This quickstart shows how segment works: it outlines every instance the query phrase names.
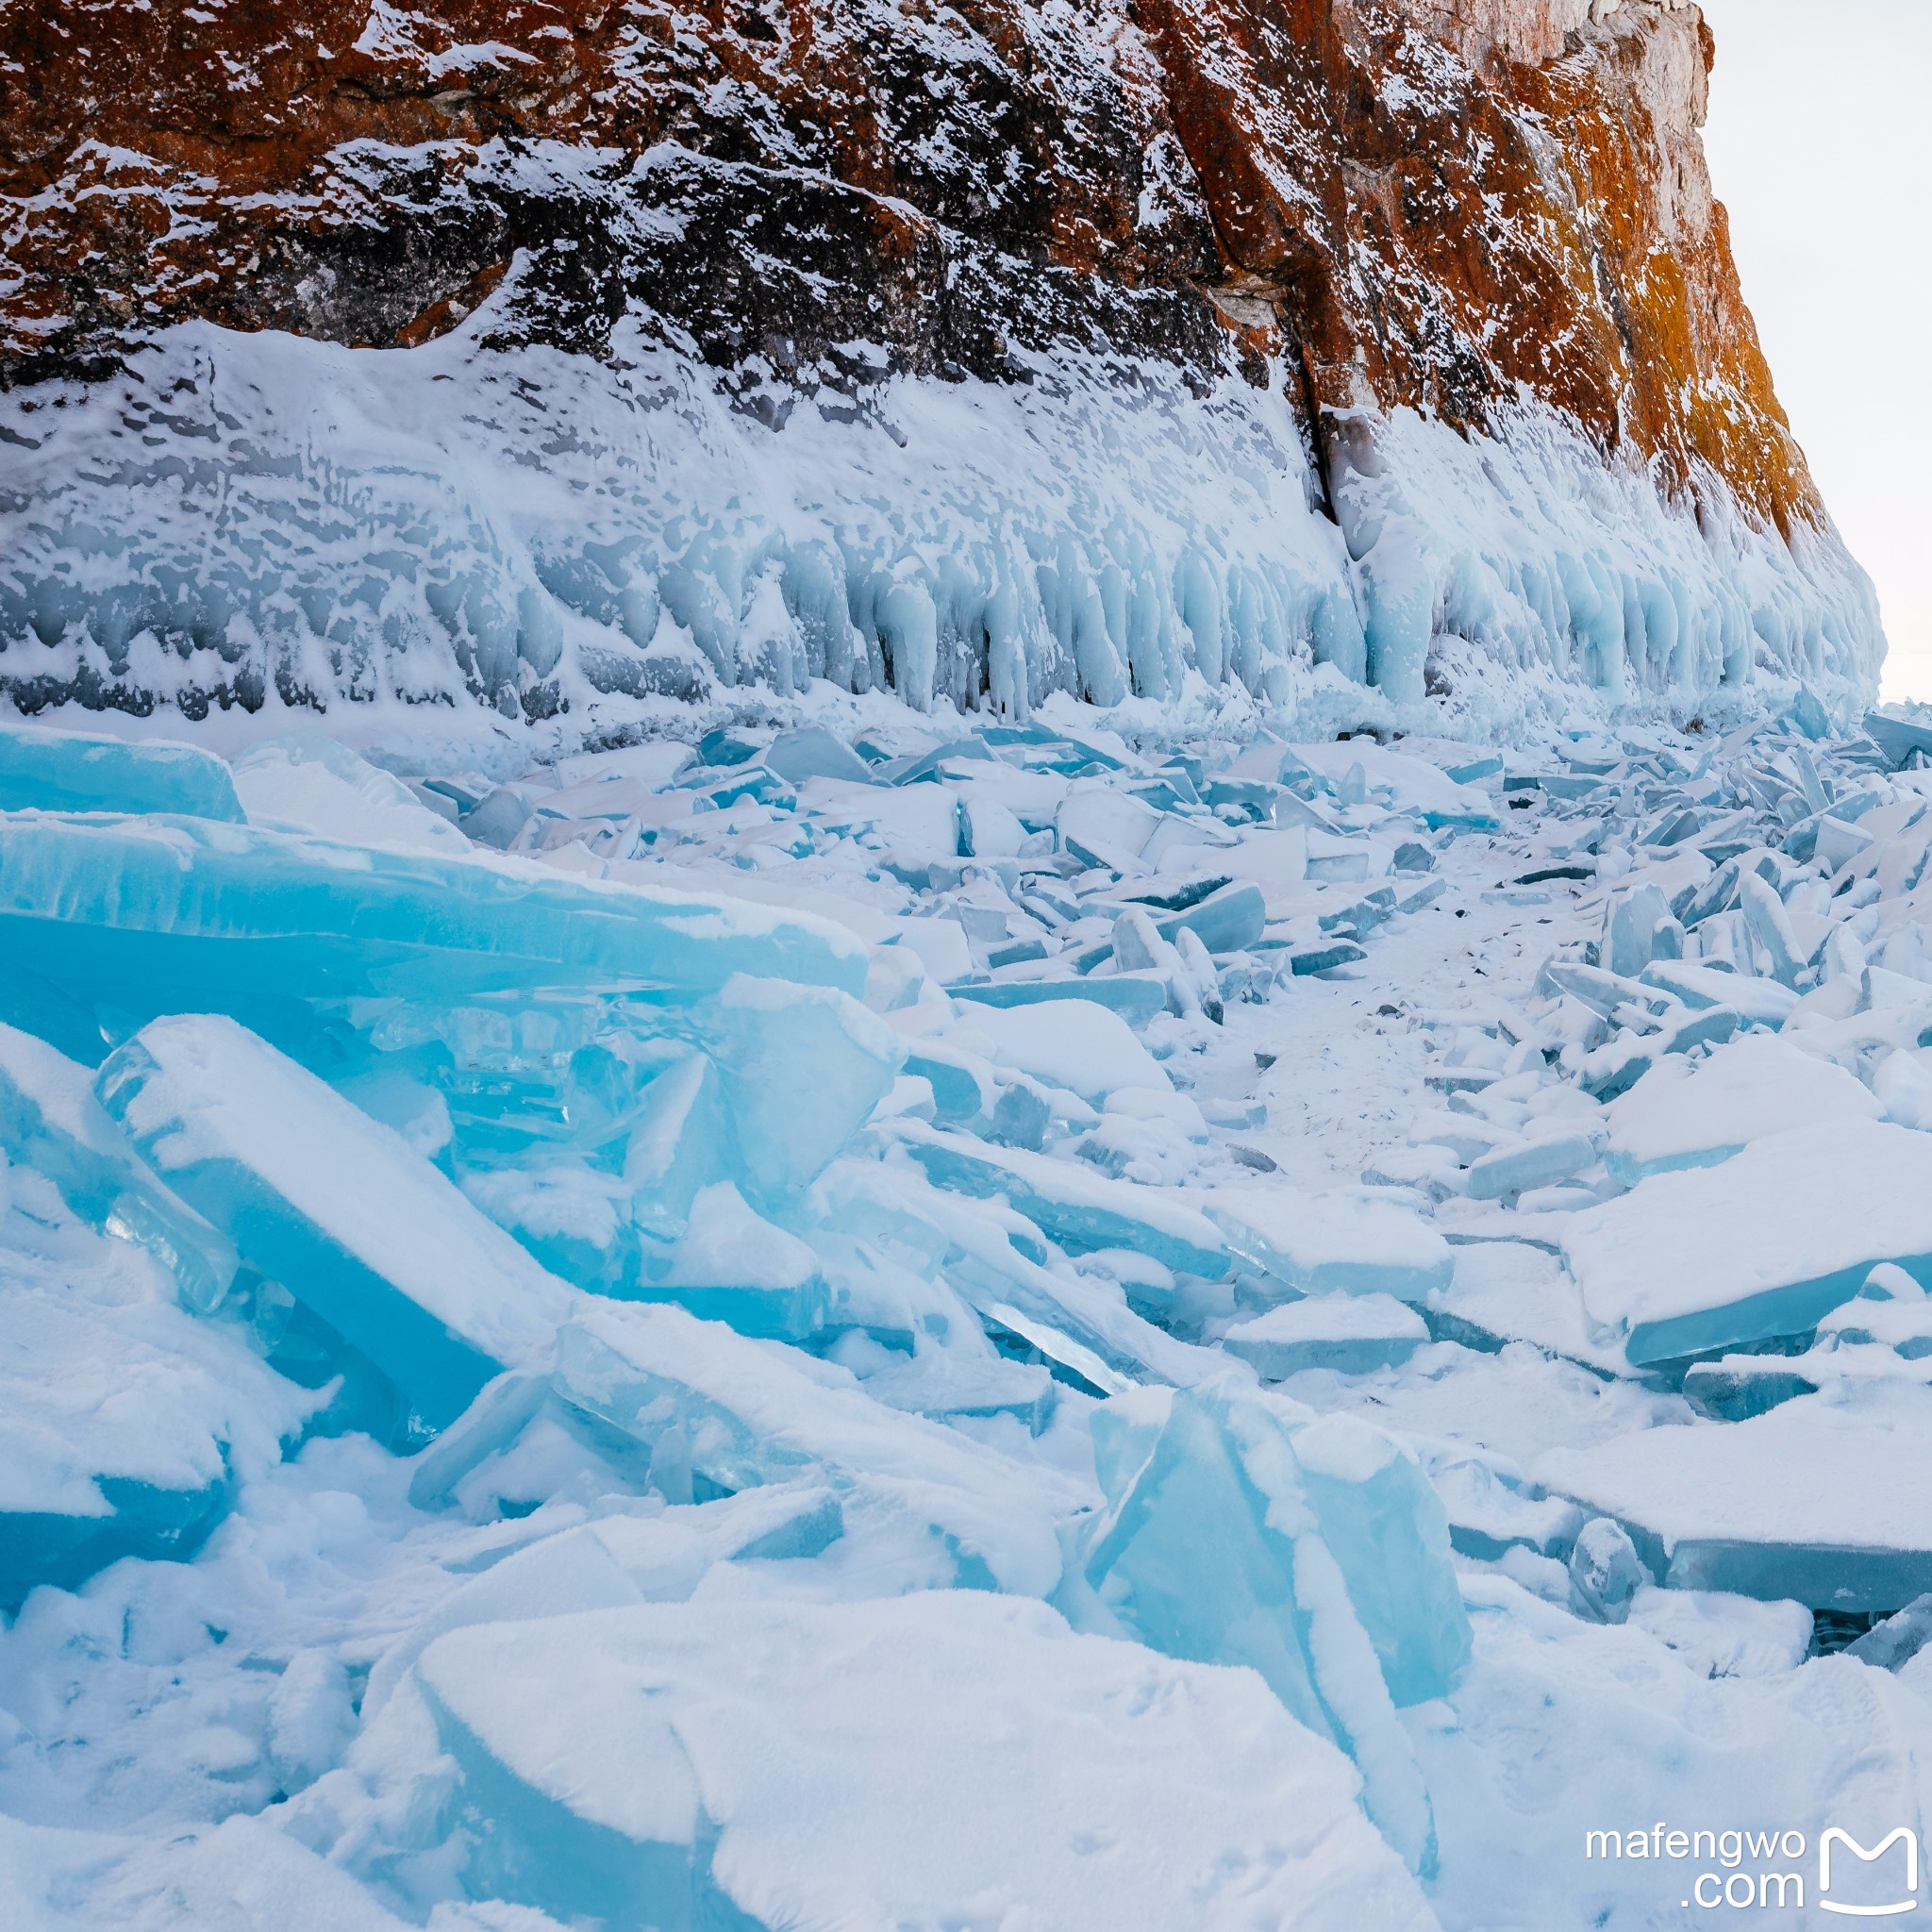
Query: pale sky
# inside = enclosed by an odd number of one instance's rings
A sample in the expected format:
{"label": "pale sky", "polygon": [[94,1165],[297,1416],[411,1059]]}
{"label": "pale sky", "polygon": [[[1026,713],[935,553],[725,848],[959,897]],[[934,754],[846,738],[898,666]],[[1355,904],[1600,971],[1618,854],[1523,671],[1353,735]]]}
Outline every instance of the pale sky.
{"label": "pale sky", "polygon": [[1932,699],[1932,147],[1927,135],[1927,99],[1932,91],[1932,0],[1702,0],[1718,45],[1707,143],[1716,192],[1730,212],[1735,254],[1781,398],[1843,538],[1877,584],[1890,644],[1883,696]]}

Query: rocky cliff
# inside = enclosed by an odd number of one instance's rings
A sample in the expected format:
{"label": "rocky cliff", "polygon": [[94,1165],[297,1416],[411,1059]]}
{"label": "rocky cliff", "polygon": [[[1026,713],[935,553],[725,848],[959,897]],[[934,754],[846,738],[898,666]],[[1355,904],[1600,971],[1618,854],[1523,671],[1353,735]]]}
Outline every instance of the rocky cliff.
{"label": "rocky cliff", "polygon": [[1435,711],[1501,724],[1595,690],[1611,705],[1711,711],[1803,680],[1849,701],[1873,682],[1882,644],[1869,587],[1839,544],[1778,407],[1738,283],[1699,143],[1712,40],[1694,6],[1606,0],[451,0],[433,14],[370,0],[27,7],[0,7],[0,682],[21,705],[223,706],[417,698],[580,726],[742,687],[783,695],[811,681],[1020,711],[1058,689],[1106,704],[1212,702],[1228,692],[1402,722]]}

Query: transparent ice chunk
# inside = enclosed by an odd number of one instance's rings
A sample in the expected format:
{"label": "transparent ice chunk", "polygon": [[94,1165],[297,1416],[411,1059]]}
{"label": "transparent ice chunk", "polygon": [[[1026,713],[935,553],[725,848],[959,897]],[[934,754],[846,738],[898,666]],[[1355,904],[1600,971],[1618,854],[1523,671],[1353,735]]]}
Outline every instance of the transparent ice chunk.
{"label": "transparent ice chunk", "polygon": [[[1355,1579],[1327,1541],[1287,1429],[1260,1404],[1184,1390],[1158,1401],[1135,1395],[1095,1413],[1095,1459],[1110,1502],[1088,1541],[1080,1576],[1123,1630],[1168,1655],[1257,1669],[1292,1716],[1345,1748],[1362,1770],[1368,1813],[1415,1870],[1433,1861],[1433,1826],[1428,1800],[1379,1658],[1357,1607],[1391,1580],[1405,1592],[1421,1585],[1431,1612],[1444,1594],[1430,1574],[1397,1574],[1375,1551],[1375,1524],[1365,1522],[1343,1544],[1362,1564]],[[1341,1520],[1364,1503],[1362,1461],[1350,1442],[1316,1458],[1319,1480],[1331,1486],[1326,1508]],[[1436,1503],[1434,1523],[1448,1595],[1458,1614],[1445,1520]],[[1374,1612],[1386,1633],[1407,1621],[1390,1604]]]}
{"label": "transparent ice chunk", "polygon": [[235,1277],[239,1258],[232,1243],[167,1188],[103,1109],[93,1091],[92,1073],[35,1037],[0,1024],[0,1149],[53,1182],[70,1209],[85,1222],[148,1250],[166,1269],[184,1306],[207,1313],[221,1303]]}
{"label": "transparent ice chunk", "polygon": [[265,1002],[395,995],[446,1001],[482,993],[613,985],[691,996],[718,991],[735,973],[765,974],[858,994],[865,985],[865,948],[853,935],[827,923],[736,901],[575,877],[528,862],[353,847],[284,832],[196,820],[90,820],[25,814],[0,818],[0,926],[11,959],[79,996],[139,1011],[239,1009]]}
{"label": "transparent ice chunk", "polygon": [[56,730],[22,723],[0,724],[0,811],[161,813],[239,823],[244,816],[227,764],[199,746],[158,741],[131,742],[117,738]]}
{"label": "transparent ice chunk", "polygon": [[571,1293],[397,1136],[231,1020],[217,1016],[182,1016],[153,1022],[105,1061],[95,1083],[103,1104],[174,1189],[232,1240],[245,1258],[370,1360],[402,1391],[428,1432],[451,1422],[498,1372],[541,1355],[571,1305]]}

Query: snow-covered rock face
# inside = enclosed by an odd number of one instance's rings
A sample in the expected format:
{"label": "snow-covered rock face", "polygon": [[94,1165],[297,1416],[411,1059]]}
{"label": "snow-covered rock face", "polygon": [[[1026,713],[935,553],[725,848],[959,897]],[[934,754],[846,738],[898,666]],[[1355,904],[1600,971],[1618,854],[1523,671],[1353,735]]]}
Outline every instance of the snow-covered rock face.
{"label": "snow-covered rock face", "polygon": [[811,681],[1023,716],[1055,690],[1165,717],[1246,696],[1321,724],[1403,721],[1503,732],[1570,708],[1580,688],[1649,713],[1749,710],[1761,673],[1849,703],[1873,686],[1883,641],[1868,584],[1839,544],[1782,419],[1738,288],[1698,142],[1711,42],[1695,8],[1649,0],[1370,4],[979,0],[960,10],[824,0],[805,9],[451,6],[434,15],[343,0],[220,15],[171,3],[68,24],[15,8],[0,36],[0,175],[8,270],[0,287],[0,686],[19,704],[209,710],[403,697],[574,738],[749,687],[786,698]]}

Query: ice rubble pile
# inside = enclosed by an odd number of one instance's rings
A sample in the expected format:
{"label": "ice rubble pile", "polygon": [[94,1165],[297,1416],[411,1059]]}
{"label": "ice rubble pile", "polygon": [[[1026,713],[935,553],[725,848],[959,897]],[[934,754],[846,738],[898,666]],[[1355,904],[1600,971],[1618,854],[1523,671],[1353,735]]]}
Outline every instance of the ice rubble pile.
{"label": "ice rubble pile", "polygon": [[[1426,902],[1441,828],[1492,823],[1490,799],[1437,769],[1288,752],[1156,759],[1038,725],[897,746],[806,730],[618,750],[507,787],[440,775],[407,785],[310,733],[238,758],[10,729],[0,741],[11,808],[0,824],[0,1111],[13,1191],[8,1483],[0,1559],[9,1610],[81,1586],[117,1559],[193,1557],[242,1496],[305,1445],[363,1436],[404,1458],[409,1506],[430,1518],[525,1525],[370,1660],[358,1725],[342,1719],[342,1659],[288,1660],[273,1751],[291,1833],[401,1899],[492,1898],[616,1924],[793,1924],[801,1909],[932,1924],[990,1883],[1027,1802],[991,1756],[985,1844],[934,1863],[933,1792],[886,1787],[895,1709],[935,1709],[984,1675],[974,1646],[1093,1736],[1093,1790],[1058,1790],[1053,1818],[1111,1836],[1126,1803],[1149,1817],[1079,1881],[1090,1917],[1167,1884],[1149,1851],[1184,1787],[1222,1793],[1188,1832],[1191,1860],[1266,1854],[1208,1915],[1232,1924],[1261,1890],[1300,1924],[1341,1924],[1363,1886],[1401,1923],[1427,1921],[1411,1878],[1436,1857],[1429,1799],[1398,1709],[1447,1692],[1469,1648],[1442,1509],[1411,1457],[1370,1428],[1269,1398],[1241,1357],[1201,1345],[1202,1321],[1239,1270],[1284,1299],[1307,1285],[1407,1291],[1447,1278],[1446,1253],[1408,1208],[1346,1192],[1296,1215],[1240,1186],[1189,1196],[1211,1130],[1165,1064],[1235,1004],[1353,958],[1377,924]],[[878,1707],[852,1710],[852,1829],[906,1848],[903,1872],[744,1784],[746,1764],[834,1748],[823,1711],[746,1689],[844,1646],[864,1651]],[[805,1572],[728,1613],[670,1611],[714,1563]],[[807,1604],[830,1585],[842,1597],[970,1588],[1045,1600],[1012,1616],[917,1599],[850,1613]],[[1074,1474],[1058,1443],[1091,1414],[1107,1425],[1105,1483]],[[479,1642],[548,1656],[561,1676],[486,1663]],[[682,1697],[639,1731],[626,1702],[661,1681]],[[1252,1735],[1265,1773],[1223,1757],[1227,1735]],[[1129,1722],[1148,1684],[1175,1717]],[[1248,1664],[1261,1683],[1187,1672]]]}
{"label": "ice rubble pile", "polygon": [[[92,1913],[228,1910],[244,1871],[291,1924],[886,1926],[1001,1923],[1425,1926],[1480,1916],[1487,1844],[1538,1841],[1502,1769],[1537,1672],[1592,1682],[1578,1630],[1692,1662],[1692,1682],[1784,1683],[1820,1628],[1847,1634],[1932,1591],[1932,740],[1881,719],[1844,741],[1805,702],[1724,738],[1568,735],[1533,753],[1411,741],[1133,748],[1072,705],[1021,726],[750,729],[588,754],[514,779],[379,769],[312,732],[217,758],[12,726],[0,735],[0,1142],[4,1147],[0,1695],[0,1804],[22,1878]],[[1279,1055],[1363,1026],[1410,1072],[1357,1066],[1342,1112],[1409,1132],[1341,1165],[1270,1120]],[[1907,1677],[1919,1644],[1903,1623],[1860,1642]]]}

